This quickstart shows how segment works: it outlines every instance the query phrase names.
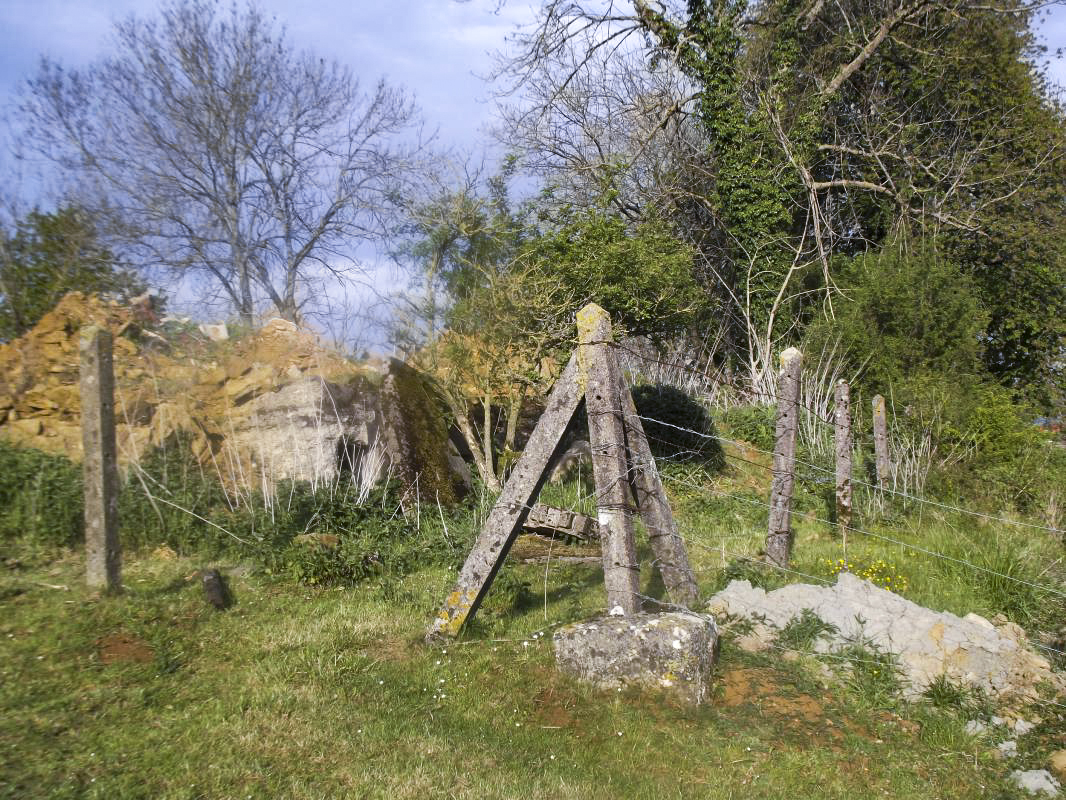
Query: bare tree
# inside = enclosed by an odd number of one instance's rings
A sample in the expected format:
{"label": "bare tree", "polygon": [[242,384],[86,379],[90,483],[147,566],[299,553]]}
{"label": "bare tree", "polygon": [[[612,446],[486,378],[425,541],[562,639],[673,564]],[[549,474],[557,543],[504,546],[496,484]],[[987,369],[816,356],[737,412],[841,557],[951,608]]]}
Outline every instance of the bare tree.
{"label": "bare tree", "polygon": [[1064,156],[1061,146],[1026,128],[1034,112],[995,96],[995,79],[982,84],[967,77],[983,69],[973,41],[994,42],[1002,54],[1024,41],[1025,19],[1039,3],[901,0],[784,3],[725,0],[544,0],[536,24],[516,35],[499,71],[507,143],[521,147],[526,163],[567,203],[608,196],[619,214],[631,220],[664,214],[699,251],[704,280],[723,312],[727,348],[756,377],[768,375],[773,351],[799,318],[795,309],[821,305],[830,317],[837,294],[831,256],[875,247],[901,227],[979,237],[981,219]]}
{"label": "bare tree", "polygon": [[115,51],[84,71],[69,71],[46,58],[28,84],[23,108],[36,148],[67,170],[81,200],[110,221],[113,236],[133,263],[187,279],[226,299],[245,322],[250,322],[258,302],[268,301],[286,318],[297,319],[313,281],[357,274],[354,244],[381,234],[392,203],[420,151],[415,107],[407,94],[380,81],[365,90],[345,66],[294,50],[271,20],[252,4],[224,12],[207,0],[177,0],[164,6],[157,18],[132,17],[115,26]]}

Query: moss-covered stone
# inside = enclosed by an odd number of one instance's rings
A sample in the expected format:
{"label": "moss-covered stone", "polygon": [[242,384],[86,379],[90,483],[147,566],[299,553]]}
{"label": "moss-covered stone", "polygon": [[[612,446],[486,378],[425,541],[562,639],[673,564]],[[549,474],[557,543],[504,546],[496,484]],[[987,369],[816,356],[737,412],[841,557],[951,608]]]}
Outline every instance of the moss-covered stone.
{"label": "moss-covered stone", "polygon": [[393,430],[393,440],[389,446],[400,451],[393,460],[398,479],[406,485],[416,489],[420,498],[427,501],[450,505],[457,501],[459,493],[448,459],[449,438],[444,405],[425,377],[418,371],[401,361],[394,359],[389,364],[389,372],[384,384],[382,401],[386,422]]}

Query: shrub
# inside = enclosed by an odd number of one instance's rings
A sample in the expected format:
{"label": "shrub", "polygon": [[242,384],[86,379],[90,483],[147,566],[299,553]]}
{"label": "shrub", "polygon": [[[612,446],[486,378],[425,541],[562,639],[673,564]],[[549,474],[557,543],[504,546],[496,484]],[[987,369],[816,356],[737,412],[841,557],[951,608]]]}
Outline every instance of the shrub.
{"label": "shrub", "polygon": [[0,540],[6,549],[15,543],[48,548],[73,546],[83,539],[83,484],[81,467],[63,456],[50,454],[0,441]]}
{"label": "shrub", "polygon": [[713,420],[706,408],[681,390],[671,386],[660,384],[636,386],[632,391],[633,399],[654,456],[666,460],[700,463],[713,469],[720,469],[724,463],[724,455]]}
{"label": "shrub", "polygon": [[289,574],[302,583],[319,586],[351,586],[375,578],[385,583],[408,574],[418,567],[443,564],[451,565],[462,559],[472,541],[471,518],[466,508],[428,509],[406,515],[389,486],[375,488],[364,502],[358,502],[355,494],[337,490],[313,493],[303,484],[295,490],[289,518],[277,522],[263,537],[260,558],[272,571]]}
{"label": "shrub", "polygon": [[735,406],[724,413],[722,421],[727,427],[733,438],[747,442],[763,450],[772,450],[775,442],[776,409],[772,406]]}

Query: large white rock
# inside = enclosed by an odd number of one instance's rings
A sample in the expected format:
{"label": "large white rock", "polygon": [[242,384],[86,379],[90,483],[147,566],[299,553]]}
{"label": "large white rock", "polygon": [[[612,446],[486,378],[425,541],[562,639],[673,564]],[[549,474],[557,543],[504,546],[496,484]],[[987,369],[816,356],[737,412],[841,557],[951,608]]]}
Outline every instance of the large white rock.
{"label": "large white rock", "polygon": [[232,420],[227,443],[241,452],[252,453],[262,473],[272,481],[288,479],[330,483],[347,466],[371,470],[370,483],[377,479],[387,464],[379,455],[373,464],[362,464],[375,443],[382,416],[378,392],[359,391],[351,385],[339,385],[308,376],[253,397],[240,416]]}
{"label": "large white rock", "polygon": [[1059,796],[1060,785],[1047,770],[1030,770],[1026,771],[1016,770],[1009,775],[1014,785],[1032,794],[1042,793],[1046,796],[1054,798]]}
{"label": "large white rock", "polygon": [[908,694],[919,694],[942,674],[954,683],[978,687],[1000,698],[1036,699],[1038,683],[1048,682],[1061,691],[1066,690],[1066,680],[1052,670],[1048,660],[1027,649],[1024,631],[1012,622],[998,627],[974,613],[961,618],[951,613],[933,611],[845,572],[840,574],[834,586],[794,584],[769,592],[743,581],[735,581],[710,599],[708,609],[715,614],[727,614],[752,620],[757,624],[748,642],[767,641],[806,609],[837,630],[821,637],[814,649],[825,653],[859,640],[897,657]]}

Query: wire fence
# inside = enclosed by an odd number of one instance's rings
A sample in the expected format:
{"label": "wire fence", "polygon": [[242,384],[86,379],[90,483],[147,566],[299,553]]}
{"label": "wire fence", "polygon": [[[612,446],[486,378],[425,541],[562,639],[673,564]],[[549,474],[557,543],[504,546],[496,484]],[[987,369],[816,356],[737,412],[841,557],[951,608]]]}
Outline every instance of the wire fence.
{"label": "wire fence", "polygon": [[[1055,527],[1032,523],[984,513],[914,495],[874,484],[852,476],[851,483],[864,486],[876,491],[899,496],[911,501],[970,516],[1017,527],[1024,527],[1063,535],[1066,531]],[[735,440],[715,434],[709,434],[662,420],[638,414],[635,416],[643,422],[648,422],[674,429],[689,435],[712,441],[729,444],[766,455],[774,456],[773,452],[758,447],[746,442]],[[822,466],[793,457],[795,463],[822,473],[835,476],[835,469]],[[774,467],[727,454],[726,457],[730,457],[772,472]]]}

